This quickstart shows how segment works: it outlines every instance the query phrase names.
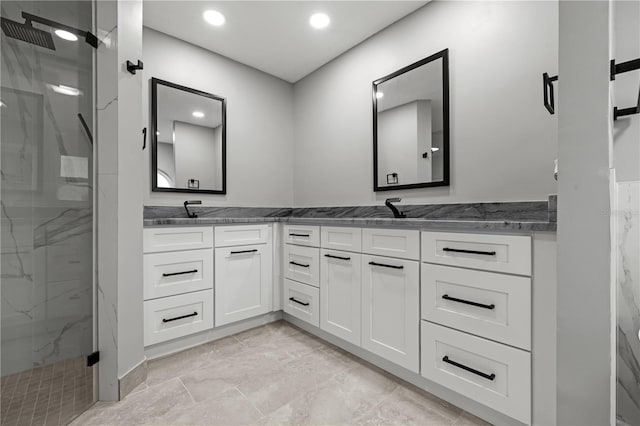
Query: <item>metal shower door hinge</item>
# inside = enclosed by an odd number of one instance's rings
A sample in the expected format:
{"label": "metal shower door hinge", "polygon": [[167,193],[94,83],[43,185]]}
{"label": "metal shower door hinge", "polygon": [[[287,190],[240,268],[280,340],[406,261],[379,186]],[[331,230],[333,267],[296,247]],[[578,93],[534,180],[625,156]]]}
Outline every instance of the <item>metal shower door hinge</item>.
{"label": "metal shower door hinge", "polygon": [[90,367],[94,365],[100,361],[100,353],[101,352],[98,351],[94,352],[88,356],[87,357],[87,367]]}

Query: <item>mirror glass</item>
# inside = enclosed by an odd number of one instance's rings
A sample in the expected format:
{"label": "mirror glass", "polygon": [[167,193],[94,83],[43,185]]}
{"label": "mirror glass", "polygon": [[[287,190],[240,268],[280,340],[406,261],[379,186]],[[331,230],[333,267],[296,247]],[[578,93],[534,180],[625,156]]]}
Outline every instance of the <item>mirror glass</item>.
{"label": "mirror glass", "polygon": [[373,83],[374,191],[404,189],[449,185],[449,118],[448,51],[444,50],[377,80]]}
{"label": "mirror glass", "polygon": [[153,142],[153,162],[152,173],[153,191],[212,193],[222,194],[226,193],[226,128],[226,100],[218,96],[154,78],[152,82],[152,119],[151,134]]}

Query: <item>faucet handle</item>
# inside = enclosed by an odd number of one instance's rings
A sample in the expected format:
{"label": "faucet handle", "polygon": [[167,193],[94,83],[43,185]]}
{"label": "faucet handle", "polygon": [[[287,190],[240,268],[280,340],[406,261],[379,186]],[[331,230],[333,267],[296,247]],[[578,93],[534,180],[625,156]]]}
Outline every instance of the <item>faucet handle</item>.
{"label": "faucet handle", "polygon": [[385,204],[392,202],[400,202],[402,199],[398,197],[393,197],[395,198],[389,198],[385,200]]}
{"label": "faucet handle", "polygon": [[188,217],[191,218],[196,218],[198,217],[196,213],[191,213],[188,208],[187,206],[190,205],[201,205],[203,201],[199,200],[187,200],[183,203]]}

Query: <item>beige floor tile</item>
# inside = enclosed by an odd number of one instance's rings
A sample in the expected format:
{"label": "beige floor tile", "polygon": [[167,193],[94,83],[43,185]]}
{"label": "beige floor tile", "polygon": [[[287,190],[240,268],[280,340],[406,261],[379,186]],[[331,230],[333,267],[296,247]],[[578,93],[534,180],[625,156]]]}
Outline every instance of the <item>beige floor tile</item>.
{"label": "beige floor tile", "polygon": [[206,366],[209,362],[209,355],[213,350],[213,344],[209,344],[199,346],[165,357],[149,361],[148,368],[147,385],[153,386],[166,381],[174,379],[190,371]]}
{"label": "beige floor tile", "polygon": [[491,424],[467,412],[463,412],[454,423],[455,426],[491,426]]}
{"label": "beige floor tile", "polygon": [[195,405],[193,400],[179,379],[173,379],[139,392],[130,395],[122,401],[115,403],[100,403],[91,408],[71,424],[75,426],[104,425],[144,425],[163,424],[163,417],[175,410],[185,410]]}
{"label": "beige floor tile", "polygon": [[255,425],[259,422],[261,415],[237,389],[232,388],[214,398],[183,409],[177,409],[163,417],[161,424],[170,425],[188,425],[192,426],[199,425]]}
{"label": "beige floor tile", "polygon": [[242,344],[252,347],[270,344],[279,339],[299,333],[299,329],[292,326],[284,321],[281,320],[276,322],[259,327],[234,335]]}

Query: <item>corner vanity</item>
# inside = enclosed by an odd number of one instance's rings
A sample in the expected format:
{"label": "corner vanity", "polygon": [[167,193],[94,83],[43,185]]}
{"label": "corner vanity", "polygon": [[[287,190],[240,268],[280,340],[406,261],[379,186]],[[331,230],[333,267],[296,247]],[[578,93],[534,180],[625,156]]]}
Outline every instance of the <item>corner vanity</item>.
{"label": "corner vanity", "polygon": [[144,287],[145,345],[148,359],[162,356],[282,318],[329,342],[487,420],[539,424],[544,416],[540,408],[555,397],[555,382],[545,370],[554,368],[555,320],[548,317],[555,293],[555,222],[425,220],[421,219],[343,218],[281,216],[242,218],[224,217],[182,218],[148,218],[144,232]]}

